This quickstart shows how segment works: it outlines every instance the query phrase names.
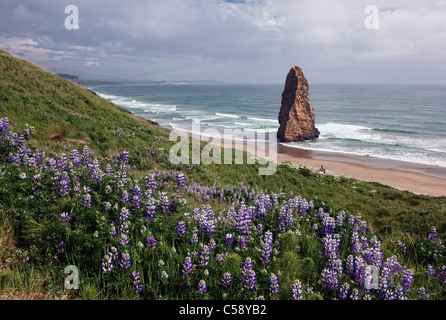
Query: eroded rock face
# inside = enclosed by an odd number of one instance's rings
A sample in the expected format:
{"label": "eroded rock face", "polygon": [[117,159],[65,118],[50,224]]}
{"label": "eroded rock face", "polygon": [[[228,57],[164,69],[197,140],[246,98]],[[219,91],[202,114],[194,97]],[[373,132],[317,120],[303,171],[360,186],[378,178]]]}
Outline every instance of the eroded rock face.
{"label": "eroded rock face", "polygon": [[319,131],[315,126],[315,117],[314,110],[310,103],[309,94],[309,87],[308,82],[299,66],[294,66],[289,72],[287,76],[285,86],[282,95],[282,102],[278,120],[280,125],[277,133],[277,137],[280,142],[292,142],[310,140],[315,139],[319,137]]}

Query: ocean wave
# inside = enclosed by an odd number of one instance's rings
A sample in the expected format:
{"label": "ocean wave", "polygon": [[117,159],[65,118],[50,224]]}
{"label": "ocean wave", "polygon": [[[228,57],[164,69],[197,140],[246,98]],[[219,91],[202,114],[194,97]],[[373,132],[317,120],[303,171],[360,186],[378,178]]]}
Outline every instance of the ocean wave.
{"label": "ocean wave", "polygon": [[385,149],[383,148],[379,149],[375,147],[366,148],[365,146],[358,148],[346,148],[341,145],[321,145],[317,143],[283,143],[282,144],[293,148],[337,154],[343,154],[345,155],[374,157],[380,159],[385,159],[409,163],[416,164],[420,164],[434,166],[446,167],[446,161],[444,157],[439,157],[434,153],[427,153],[423,150],[403,149],[399,149],[399,152],[394,152],[394,149]]}
{"label": "ocean wave", "polygon": [[231,114],[228,114],[216,112],[215,115],[222,117],[237,118],[237,119],[241,117],[240,116]]}
{"label": "ocean wave", "polygon": [[267,119],[263,118],[251,117],[247,117],[248,120],[251,120],[261,122],[265,122],[278,123],[278,120],[276,119]]}
{"label": "ocean wave", "polygon": [[392,129],[377,128],[373,128],[372,131],[383,132],[394,133],[411,134],[417,134],[417,132],[404,130]]}
{"label": "ocean wave", "polygon": [[167,104],[151,103],[135,100],[137,99],[132,99],[125,97],[115,95],[100,93],[98,93],[99,96],[114,103],[119,106],[131,109],[143,109],[144,112],[161,113],[176,111],[178,106]]}

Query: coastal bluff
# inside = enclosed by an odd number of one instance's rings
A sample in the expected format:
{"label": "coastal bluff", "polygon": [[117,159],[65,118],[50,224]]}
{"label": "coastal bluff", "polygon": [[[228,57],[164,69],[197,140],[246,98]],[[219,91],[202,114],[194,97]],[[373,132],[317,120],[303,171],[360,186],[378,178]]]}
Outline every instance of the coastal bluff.
{"label": "coastal bluff", "polygon": [[285,86],[282,95],[281,107],[278,118],[280,127],[277,132],[277,139],[281,142],[295,142],[315,139],[319,137],[320,132],[315,126],[315,117],[314,110],[310,103],[309,94],[309,84],[300,67],[294,66],[289,72],[286,78]]}

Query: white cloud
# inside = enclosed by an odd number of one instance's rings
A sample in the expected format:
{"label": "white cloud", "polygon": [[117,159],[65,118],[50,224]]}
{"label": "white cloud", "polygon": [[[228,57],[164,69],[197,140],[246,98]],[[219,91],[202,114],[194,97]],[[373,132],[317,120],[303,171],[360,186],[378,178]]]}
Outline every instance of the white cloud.
{"label": "white cloud", "polygon": [[[419,79],[425,81],[430,77],[440,82],[446,82],[446,78],[442,74],[446,68],[443,56],[446,49],[446,29],[443,24],[446,13],[446,1],[400,0],[336,0],[256,0],[234,1],[212,0],[187,0],[151,1],[135,0],[130,3],[116,0],[79,1],[80,30],[64,30],[64,5],[47,0],[36,0],[31,3],[18,3],[12,0],[5,0],[4,9],[0,15],[0,46],[8,45],[11,50],[46,64],[51,58],[80,67],[85,66],[98,71],[131,75],[143,71],[167,77],[192,78],[220,78],[228,81],[261,82],[282,82],[287,71],[295,64],[303,66],[315,81],[365,81],[373,77],[373,81],[404,81],[405,77],[398,75],[405,66],[417,64],[422,72]],[[378,30],[367,30],[364,26],[365,14],[364,9],[369,3],[379,7],[380,25]],[[386,70],[382,77],[376,70]],[[19,39],[28,39],[22,44]]]}

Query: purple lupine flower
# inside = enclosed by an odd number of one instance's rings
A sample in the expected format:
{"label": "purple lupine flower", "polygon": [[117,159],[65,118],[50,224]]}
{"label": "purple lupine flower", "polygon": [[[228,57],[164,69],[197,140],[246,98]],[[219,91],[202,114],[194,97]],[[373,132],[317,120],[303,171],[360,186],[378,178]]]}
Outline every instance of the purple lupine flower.
{"label": "purple lupine flower", "polygon": [[103,203],[103,207],[104,211],[108,211],[111,210],[112,206],[113,205],[109,202],[107,201]]}
{"label": "purple lupine flower", "polygon": [[183,173],[179,173],[177,176],[177,183],[178,187],[183,189],[185,186],[185,181],[186,177]]}
{"label": "purple lupine flower", "polygon": [[373,265],[377,267],[381,267],[383,258],[384,258],[384,254],[382,253],[380,245],[379,246],[375,246],[364,250],[364,258],[367,264],[369,265]]}
{"label": "purple lupine flower", "polygon": [[199,208],[198,208],[194,210],[194,219],[198,221],[198,229],[203,231],[205,235],[209,237],[215,232],[216,224],[215,214],[210,206]]}
{"label": "purple lupine flower", "polygon": [[303,300],[303,290],[301,281],[297,280],[294,280],[292,288],[292,294],[293,300]]}
{"label": "purple lupine flower", "polygon": [[336,224],[336,220],[332,217],[328,215],[325,215],[322,221],[322,226],[321,231],[322,231],[324,235],[333,234],[335,230]]}
{"label": "purple lupine flower", "polygon": [[112,224],[110,229],[109,234],[113,236],[113,237],[117,235],[117,233],[115,225]]}
{"label": "purple lupine flower", "polygon": [[430,230],[430,232],[428,238],[430,240],[433,245],[438,246],[442,244],[441,240],[437,238],[437,232],[436,227],[432,226]]}
{"label": "purple lupine flower", "polygon": [[247,257],[244,261],[242,272],[242,276],[240,280],[243,284],[244,288],[247,290],[254,290],[255,288],[257,277],[255,271],[251,268],[253,268],[253,263],[250,257]]}
{"label": "purple lupine flower", "polygon": [[81,163],[85,165],[87,165],[89,163],[90,157],[90,151],[88,146],[84,146],[83,149],[81,159]]}
{"label": "purple lupine flower", "polygon": [[108,195],[109,194],[111,194],[113,190],[111,186],[110,185],[106,185],[105,188],[104,193]]}
{"label": "purple lupine flower", "polygon": [[58,216],[61,218],[61,222],[66,222],[68,227],[69,226],[70,226],[69,220],[70,222],[71,218],[68,214],[69,213],[64,212]]}
{"label": "purple lupine flower", "polygon": [[194,229],[191,236],[190,243],[197,243],[199,242],[198,235],[198,230],[196,229]]}
{"label": "purple lupine flower", "polygon": [[147,181],[152,192],[152,194],[156,193],[157,189],[157,183],[155,178],[155,174],[154,174],[147,176]]}
{"label": "purple lupine flower", "polygon": [[80,186],[77,182],[74,186],[73,191],[73,198],[75,198],[79,197],[81,193]]}
{"label": "purple lupine flower", "polygon": [[270,295],[274,295],[279,293],[279,282],[277,276],[273,273],[271,273],[269,277],[269,289]]}
{"label": "purple lupine flower", "polygon": [[89,175],[88,173],[88,178],[90,181],[94,181],[101,182],[103,177],[103,173],[100,169],[100,167],[98,159],[94,159],[93,162],[88,164],[88,169]]}
{"label": "purple lupine flower", "polygon": [[67,172],[64,171],[60,177],[59,184],[59,193],[60,197],[65,198],[63,197],[69,196],[69,185],[71,180],[70,179],[67,173]]}
{"label": "purple lupine flower", "polygon": [[403,254],[407,252],[406,251],[407,249],[405,244],[399,240],[398,240],[397,244]]}
{"label": "purple lupine flower", "polygon": [[127,151],[122,151],[120,155],[120,160],[124,163],[128,163],[129,159],[129,152]]}
{"label": "purple lupine flower", "polygon": [[445,286],[446,284],[446,265],[443,265],[439,274],[438,280],[440,284],[440,285]]}
{"label": "purple lupine flower", "polygon": [[205,281],[204,280],[200,280],[198,283],[197,288],[197,294],[201,295],[202,296],[208,292],[207,286]]}
{"label": "purple lupine flower", "polygon": [[128,220],[130,216],[130,214],[129,210],[125,207],[121,208],[119,215],[119,219],[118,217],[120,223],[121,223]]}
{"label": "purple lupine flower", "polygon": [[340,211],[342,212],[338,212],[336,216],[336,226],[341,227],[343,224],[345,220],[346,215],[347,215],[345,211]]}
{"label": "purple lupine flower", "polygon": [[321,273],[321,277],[320,281],[322,286],[336,290],[338,287],[338,276],[335,270],[328,268],[324,268]]}
{"label": "purple lupine flower", "polygon": [[186,233],[186,223],[183,221],[179,221],[177,225],[177,227],[176,232],[179,237],[181,237],[185,235]]}
{"label": "purple lupine flower", "polygon": [[324,248],[324,256],[329,257],[334,252],[339,259],[339,251],[340,241],[341,239],[340,234],[328,234],[323,238]]}
{"label": "purple lupine flower", "polygon": [[170,212],[170,200],[169,200],[167,192],[161,192],[160,197],[160,205],[163,212],[164,213],[169,214]]}
{"label": "purple lupine flower", "polygon": [[151,236],[146,239],[146,245],[149,250],[154,250],[156,246],[157,242],[154,236]]}
{"label": "purple lupine flower", "polygon": [[285,232],[287,227],[289,227],[293,225],[294,217],[294,207],[289,204],[289,202],[281,206],[279,210],[278,223],[279,223],[278,230],[279,228],[279,233],[283,233]]}
{"label": "purple lupine flower", "polygon": [[203,267],[204,267],[209,265],[210,255],[210,250],[208,246],[206,245],[204,245],[201,250],[199,260],[199,265]]}
{"label": "purple lupine flower", "polygon": [[135,293],[138,294],[142,292],[143,288],[143,286],[141,282],[141,275],[139,272],[133,271],[131,275],[131,276],[133,280],[133,285],[136,289]]}
{"label": "purple lupine flower", "polygon": [[36,159],[33,157],[27,157],[26,159],[25,157],[25,162],[26,166],[30,167],[31,168],[36,169],[36,164],[37,166]]}
{"label": "purple lupine flower", "polygon": [[140,209],[140,200],[142,195],[142,191],[140,187],[136,185],[136,186],[133,187],[132,192],[132,205],[133,205],[135,209]]}
{"label": "purple lupine flower", "polygon": [[121,233],[120,240],[120,244],[121,246],[125,246],[130,244],[130,239],[127,234],[123,233]]}
{"label": "purple lupine flower", "polygon": [[168,279],[169,277],[168,273],[164,270],[162,270],[161,274],[161,278],[164,279]]}
{"label": "purple lupine flower", "polygon": [[112,166],[108,163],[106,165],[105,172],[107,175],[111,175],[113,171],[113,170]]}
{"label": "purple lupine flower", "polygon": [[338,296],[340,300],[346,300],[348,298],[348,294],[350,287],[351,286],[347,283],[344,283],[339,287]]}
{"label": "purple lupine flower", "polygon": [[74,165],[73,166],[77,168],[80,167],[81,162],[80,160],[79,153],[77,149],[72,149],[74,150],[71,150],[69,158],[70,162]]}
{"label": "purple lupine flower", "polygon": [[417,295],[417,299],[420,300],[424,299],[428,297],[428,294],[425,288],[423,287],[422,287],[418,289]]}
{"label": "purple lupine flower", "polygon": [[63,152],[57,162],[57,167],[58,167],[60,171],[65,171],[68,165],[68,159],[66,154],[64,153]]}
{"label": "purple lupine flower", "polygon": [[346,273],[353,279],[356,284],[363,286],[365,283],[365,273],[366,263],[362,257],[351,255],[347,257],[346,262]]}
{"label": "purple lupine flower", "polygon": [[387,277],[391,277],[395,274],[401,271],[403,267],[401,265],[398,261],[396,256],[392,256],[392,257],[387,259],[383,265],[383,269],[382,274],[389,276]]}
{"label": "purple lupine flower", "polygon": [[428,278],[433,277],[434,277],[438,274],[437,273],[435,269],[432,265],[428,265],[426,268],[426,275]]}
{"label": "purple lupine flower", "polygon": [[216,256],[215,260],[220,263],[223,263],[228,255],[229,253],[227,252],[225,253],[218,253]]}
{"label": "purple lupine flower", "polygon": [[192,274],[195,270],[195,265],[193,265],[192,258],[189,256],[187,256],[184,260],[182,265],[182,269],[181,271],[182,275],[182,279],[186,279],[188,275]]}
{"label": "purple lupine flower", "polygon": [[82,206],[85,207],[92,207],[92,202],[91,195],[88,193],[83,196]]}
{"label": "purple lupine flower", "polygon": [[215,250],[217,249],[217,245],[214,239],[212,237],[209,241],[208,245],[211,250]]}
{"label": "purple lupine flower", "polygon": [[396,285],[394,294],[395,300],[407,300],[407,299],[404,295],[404,290],[403,286],[400,285]]}
{"label": "purple lupine flower", "polygon": [[43,180],[41,180],[42,178],[42,177],[40,173],[36,174],[33,176],[33,178],[34,182],[39,183]]}
{"label": "purple lupine flower", "polygon": [[339,258],[339,254],[334,252],[332,252],[329,257],[328,264],[328,268],[329,268],[334,271],[337,276],[339,276],[342,274],[343,270],[343,263],[341,259]]}
{"label": "purple lupine flower", "polygon": [[236,225],[235,225],[237,233],[248,236],[251,234],[251,231],[253,223],[252,218],[253,220],[253,209],[246,206],[243,199],[242,198],[242,202],[238,211],[235,218]]}
{"label": "purple lupine flower", "polygon": [[121,256],[120,265],[121,269],[125,269],[126,270],[130,268],[131,266],[131,258],[128,252],[129,251],[125,251]]}
{"label": "purple lupine flower", "polygon": [[265,234],[264,239],[264,243],[262,248],[261,257],[261,262],[264,264],[269,264],[271,255],[273,243],[273,235],[271,231],[267,231]]}
{"label": "purple lupine flower", "polygon": [[10,126],[9,120],[6,116],[5,118],[0,118],[0,141],[4,140],[7,136],[9,131],[9,124]]}
{"label": "purple lupine flower", "polygon": [[351,246],[351,251],[355,254],[360,254],[360,253],[362,250],[362,244],[359,237],[359,233],[357,229],[354,229],[352,233]]}
{"label": "purple lupine flower", "polygon": [[353,300],[359,300],[359,290],[356,288],[355,287],[352,291],[352,293],[350,295],[350,299]]}
{"label": "purple lupine flower", "polygon": [[247,250],[246,242],[247,242],[248,237],[246,236],[238,236],[238,241],[240,248],[245,249],[243,250]]}
{"label": "purple lupine flower", "polygon": [[121,195],[120,203],[121,201],[121,203],[125,203],[129,201],[129,195],[127,190],[125,189],[123,189]]}
{"label": "purple lupine flower", "polygon": [[122,163],[120,166],[119,172],[119,176],[123,184],[127,184],[128,182],[127,174],[129,169],[125,163]]}
{"label": "purple lupine flower", "polygon": [[104,273],[109,273],[114,269],[113,260],[112,262],[112,257],[111,253],[107,253],[109,254],[104,255],[101,266],[103,274]]}
{"label": "purple lupine flower", "polygon": [[233,235],[228,233],[228,234],[225,235],[225,241],[226,245],[230,246],[233,242],[234,238],[233,239]]}
{"label": "purple lupine flower", "polygon": [[117,247],[112,246],[111,248],[111,252],[109,254],[111,255],[112,261],[116,261],[119,257],[119,253],[117,249],[115,248]]}
{"label": "purple lupine flower", "polygon": [[221,284],[224,289],[228,289],[232,284],[232,276],[229,272],[226,272],[222,275],[222,279]]}
{"label": "purple lupine flower", "polygon": [[407,269],[403,271],[402,283],[402,287],[404,292],[407,293],[409,292],[412,285],[412,283],[414,275],[414,271],[410,269]]}
{"label": "purple lupine flower", "polygon": [[153,221],[154,219],[155,214],[157,206],[155,200],[151,198],[150,197],[147,201],[146,206],[146,219],[150,220],[148,221]]}
{"label": "purple lupine flower", "polygon": [[65,251],[65,243],[62,241],[60,241],[58,245],[59,251],[62,253],[66,252]]}

